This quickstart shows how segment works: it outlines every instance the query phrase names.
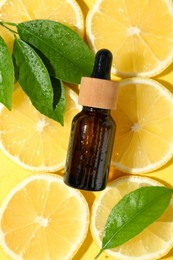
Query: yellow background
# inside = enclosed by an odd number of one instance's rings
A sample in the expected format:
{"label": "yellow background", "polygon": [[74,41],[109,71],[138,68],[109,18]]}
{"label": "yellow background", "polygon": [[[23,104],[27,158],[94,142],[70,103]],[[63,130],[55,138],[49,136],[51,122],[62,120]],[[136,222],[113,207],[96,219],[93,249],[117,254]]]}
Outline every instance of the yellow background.
{"label": "yellow background", "polygon": [[[19,166],[14,163],[1,152],[0,153],[0,206],[3,200],[10,191],[12,187],[13,187],[27,176],[31,175],[33,173],[23,169]],[[83,244],[73,259],[74,260],[91,260],[95,257],[99,250],[99,249],[93,241],[89,230],[88,234]],[[167,164],[160,169],[156,171],[151,173],[145,174],[145,176],[158,180],[166,185],[173,185],[173,158]],[[154,78],[165,86],[173,93],[173,64],[161,74]],[[80,6],[83,11],[85,18],[89,8],[93,5],[94,0],[77,0]],[[93,192],[82,192],[87,200],[90,208],[96,196]],[[109,179],[111,180],[123,175],[121,172],[117,172],[115,169],[111,168],[110,177]],[[0,260],[7,260],[9,259],[0,247]],[[99,260],[113,260],[113,258],[108,256],[104,253],[100,256]],[[166,260],[173,260],[173,248],[166,257],[161,258]]]}

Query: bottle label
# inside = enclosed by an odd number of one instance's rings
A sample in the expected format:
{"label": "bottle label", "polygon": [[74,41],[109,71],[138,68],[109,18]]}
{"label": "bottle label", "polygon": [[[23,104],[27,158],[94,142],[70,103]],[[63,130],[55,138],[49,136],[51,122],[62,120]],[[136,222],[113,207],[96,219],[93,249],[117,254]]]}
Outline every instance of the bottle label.
{"label": "bottle label", "polygon": [[81,82],[78,103],[83,106],[94,107],[96,108],[109,109],[111,110],[116,109],[118,94],[118,82],[116,82],[109,80],[100,79],[96,78],[82,77]]}

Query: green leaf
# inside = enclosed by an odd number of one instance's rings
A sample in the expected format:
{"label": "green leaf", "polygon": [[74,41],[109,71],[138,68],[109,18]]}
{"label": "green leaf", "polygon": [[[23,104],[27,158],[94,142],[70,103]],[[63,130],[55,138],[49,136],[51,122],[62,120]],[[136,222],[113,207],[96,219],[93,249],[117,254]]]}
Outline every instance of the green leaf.
{"label": "green leaf", "polygon": [[38,101],[38,103],[34,101],[32,102],[35,107],[40,107],[40,112],[41,110],[43,114],[57,121],[63,126],[64,124],[64,113],[65,115],[66,102],[64,89],[63,82],[60,80],[53,78],[51,78],[53,90],[54,91],[53,106],[53,111],[51,108],[51,110],[46,107],[42,106]]}
{"label": "green leaf", "polygon": [[80,38],[78,34],[68,27],[60,23],[48,20],[33,20],[28,22],[18,23],[17,28],[18,32],[21,38],[37,49],[39,54],[44,62],[51,76],[62,80],[67,82],[74,83],[80,83],[81,77],[84,76],[90,76],[91,74],[94,62],[94,55],[89,49],[86,43]]}
{"label": "green leaf", "polygon": [[9,110],[11,110],[12,102],[12,96],[14,81],[14,71],[13,64],[9,49],[8,48],[5,42],[1,36],[0,37],[0,102],[4,104]]}
{"label": "green leaf", "polygon": [[56,110],[60,110],[63,115],[65,113],[66,101],[64,89],[63,83],[62,81],[55,78],[51,78],[52,85],[54,93],[53,108]]}
{"label": "green leaf", "polygon": [[50,77],[46,68],[42,61],[35,51],[25,42],[19,39],[15,39],[13,50],[13,59],[15,71],[15,75],[16,79],[19,83],[22,88],[29,97],[32,103],[38,111],[47,116],[63,124],[64,109],[65,103],[63,100],[63,90],[62,83],[58,80],[56,81],[57,87],[61,89],[58,93],[62,92],[61,93],[60,97],[55,106],[54,105],[54,89],[53,89]]}
{"label": "green leaf", "polygon": [[50,78],[48,73],[44,65],[39,57],[36,53],[28,44],[23,41],[19,39],[15,39],[14,43],[13,52],[13,59],[15,71],[15,75],[16,79],[19,83],[24,91],[29,96],[31,100],[34,100],[42,105],[47,107],[52,108],[53,102],[53,91]]}
{"label": "green leaf", "polygon": [[173,190],[160,186],[149,186],[145,187],[142,187],[134,191],[129,193],[122,198],[113,208],[107,220],[104,231],[102,243],[102,248],[96,258],[101,254],[104,249],[114,248],[126,242],[144,230],[148,226],[158,219],[164,212],[168,206],[170,202],[173,192]]}

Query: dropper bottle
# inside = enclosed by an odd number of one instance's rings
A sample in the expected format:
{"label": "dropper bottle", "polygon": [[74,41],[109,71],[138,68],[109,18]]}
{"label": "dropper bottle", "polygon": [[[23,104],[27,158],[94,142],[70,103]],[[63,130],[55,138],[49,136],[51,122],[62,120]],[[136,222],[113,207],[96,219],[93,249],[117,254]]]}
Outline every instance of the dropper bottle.
{"label": "dropper bottle", "polygon": [[91,77],[82,77],[79,96],[79,104],[83,106],[82,111],[75,116],[72,122],[71,134],[68,149],[65,169],[64,182],[68,185],[80,189],[95,191],[103,190],[106,186],[109,170],[116,126],[110,114],[111,109],[116,109],[117,91],[117,83],[110,80],[110,75],[112,60],[112,55],[110,51],[106,49],[102,49],[96,53],[94,68]]}

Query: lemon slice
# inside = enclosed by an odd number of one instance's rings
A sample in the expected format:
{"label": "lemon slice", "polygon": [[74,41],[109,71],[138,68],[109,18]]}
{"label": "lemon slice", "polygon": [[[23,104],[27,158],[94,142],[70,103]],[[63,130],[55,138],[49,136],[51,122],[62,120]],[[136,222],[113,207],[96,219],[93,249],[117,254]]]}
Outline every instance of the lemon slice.
{"label": "lemon slice", "polygon": [[102,48],[109,48],[113,54],[113,73],[124,77],[135,76],[143,76],[150,77],[158,74],[166,68],[173,60],[173,4],[172,0],[161,0],[157,1],[153,0],[148,1],[142,0],[138,1],[134,0],[129,1],[119,0],[110,1],[104,0],[96,0],[95,3],[88,13],[86,23],[86,31],[88,40],[91,47],[95,52]]}
{"label": "lemon slice", "polygon": [[[0,21],[17,23],[37,19],[47,19],[57,21],[65,24],[75,30],[79,35],[83,36],[84,32],[84,23],[83,14],[79,6],[75,0],[64,0],[60,1],[52,0],[45,0],[43,1],[35,0],[33,4],[32,0],[4,0],[0,2]],[[13,36],[11,33],[1,26],[0,34],[11,49],[12,47],[13,40]]]}
{"label": "lemon slice", "polygon": [[155,170],[165,164],[173,155],[173,95],[159,83],[151,79],[135,78],[122,80],[120,83],[119,94],[117,109],[112,114],[113,117],[117,125],[117,129],[115,137],[112,160],[112,164],[118,169],[124,172],[133,173],[142,173]]}
{"label": "lemon slice", "polygon": [[[173,199],[169,206],[162,216],[156,221],[148,227],[135,237],[118,247],[112,249],[106,250],[106,253],[119,260],[123,259],[124,260],[155,260],[160,258],[168,253],[173,246]],[[162,184],[149,178],[134,176],[130,176],[128,177],[122,177],[116,180],[109,184],[105,190],[101,192],[95,201],[92,208],[91,223],[91,230],[93,238],[100,248],[105,224],[109,214],[114,205],[126,194],[130,192],[143,186],[151,186],[160,185]]]}
{"label": "lemon slice", "polygon": [[79,108],[77,104],[77,94],[71,89],[65,86],[66,104],[66,109],[64,121],[64,126],[62,126],[57,122],[43,115],[34,108],[29,99],[19,86],[13,93],[13,98],[12,111],[7,110],[5,107],[1,106],[0,117],[0,147],[5,154],[18,164],[28,170],[35,171],[56,171],[64,167],[70,132],[72,118],[79,112]]}
{"label": "lemon slice", "polygon": [[81,245],[85,238],[87,233],[89,220],[89,212],[88,205],[82,194],[77,190],[67,187],[63,182],[62,177],[56,175],[41,174],[29,176],[25,179],[14,188],[9,194],[4,201],[0,213],[0,236],[1,244],[6,253],[13,259],[35,259],[39,260],[48,259],[62,259],[64,260],[71,259]]}

